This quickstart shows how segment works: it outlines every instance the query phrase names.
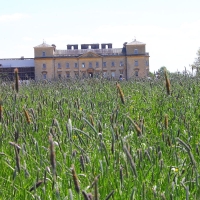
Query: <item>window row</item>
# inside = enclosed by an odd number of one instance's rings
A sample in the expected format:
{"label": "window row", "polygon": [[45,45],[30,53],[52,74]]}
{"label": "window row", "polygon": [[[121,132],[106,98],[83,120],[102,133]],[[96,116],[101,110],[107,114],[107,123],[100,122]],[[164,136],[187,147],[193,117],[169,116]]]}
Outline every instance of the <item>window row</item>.
{"label": "window row", "polygon": [[[136,59],[134,62],[134,66],[139,66],[139,63]],[[89,63],[89,68],[92,68],[93,66],[92,64],[94,63],[90,62]],[[85,68],[86,66],[85,62],[84,64],[83,62],[81,65],[82,68]],[[107,62],[103,62],[103,67],[107,67]],[[78,68],[78,63],[74,63],[74,68]],[[99,66],[99,62],[96,62],[95,65],[97,69]],[[57,68],[60,69],[61,69],[61,65],[62,64],[58,63]],[[70,68],[70,64],[68,63],[66,63],[66,68]],[[111,62],[111,66],[114,67],[115,67],[115,62]],[[123,63],[121,60],[120,62],[120,67],[125,65]],[[42,67],[44,71],[46,68],[46,64],[42,64],[44,65]],[[147,60],[146,62],[146,66],[149,66],[149,62]]]}
{"label": "window row", "polygon": [[[98,62],[94,62],[96,63],[89,62],[89,65],[88,66],[90,68],[96,67],[96,68],[100,67],[100,63]],[[81,62],[81,67],[84,68],[88,67],[86,66],[86,65],[87,64],[83,62],[82,64]],[[113,67],[117,66],[115,62],[113,62],[115,61],[111,62],[111,66]],[[123,61],[120,61],[119,66],[121,67],[125,66],[124,65]],[[61,63],[58,63],[57,66],[58,69],[61,69],[62,68]],[[108,66],[108,62],[103,62],[103,67],[104,67]],[[66,67],[65,65],[66,68],[70,68],[70,63],[66,63]],[[74,63],[74,68],[78,68],[78,63]],[[43,67],[43,68],[47,66],[46,65],[44,66]]]}
{"label": "window row", "polygon": [[[114,71],[109,72],[105,71],[104,71],[102,75],[103,75],[104,78],[108,77],[119,78],[117,77],[116,76],[116,72]],[[139,72],[137,69],[134,73],[134,74],[137,78],[139,76]],[[119,70],[120,74],[120,77],[123,78],[123,74],[124,72],[123,70]],[[70,72],[67,72],[65,77],[68,78],[72,77],[70,76]],[[43,73],[42,76],[43,74],[43,79],[47,79],[47,73]],[[87,76],[86,72],[83,72],[81,75],[82,77],[86,77]],[[78,72],[74,72],[74,76],[77,77],[79,76],[79,73]],[[62,78],[62,74],[60,72],[58,75],[58,78]],[[91,77],[93,77],[93,73],[91,73],[87,74]]]}

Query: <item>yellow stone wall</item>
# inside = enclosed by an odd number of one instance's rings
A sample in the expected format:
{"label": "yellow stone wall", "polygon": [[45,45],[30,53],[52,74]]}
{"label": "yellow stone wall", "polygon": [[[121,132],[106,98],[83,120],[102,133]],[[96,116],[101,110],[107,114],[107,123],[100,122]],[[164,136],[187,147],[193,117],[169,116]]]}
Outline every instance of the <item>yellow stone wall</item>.
{"label": "yellow stone wall", "polygon": [[134,54],[134,49],[138,49],[138,54],[145,54],[145,45],[126,45],[126,51],[127,55],[131,55]]}
{"label": "yellow stone wall", "polygon": [[[127,56],[127,71],[128,77],[127,77],[128,79],[134,77],[135,77],[135,73],[137,70],[138,74],[138,78],[139,77],[143,78],[148,76],[149,68],[149,67],[146,63],[147,60],[149,63],[149,58],[144,56]],[[135,66],[135,61],[139,62],[138,63],[138,66]]]}
{"label": "yellow stone wall", "polygon": [[[46,73],[48,81],[49,80],[54,78],[54,77],[53,59],[52,58],[38,58],[40,59],[35,59],[35,78],[36,80],[40,80],[43,79],[43,73]],[[46,64],[46,69],[43,69],[43,64]]]}
{"label": "yellow stone wall", "polygon": [[[61,58],[57,57],[59,58],[55,58],[55,78],[59,78],[58,74],[59,75],[60,74],[62,78],[67,77],[67,73],[69,73],[71,77],[75,77],[75,72],[79,74],[79,67],[75,68],[75,63],[79,64],[78,63],[78,59],[76,58]],[[67,63],[69,63],[69,68],[66,67]],[[58,65],[59,63],[61,67],[59,70]]]}
{"label": "yellow stone wall", "polygon": [[34,48],[34,57],[43,57],[43,53],[44,51],[46,56],[44,57],[53,57],[54,49],[54,47],[45,47],[41,48]]}
{"label": "yellow stone wall", "polygon": [[[111,76],[111,72],[115,72],[115,78],[118,79],[121,73],[120,74],[120,70],[123,71],[123,77],[126,78],[125,75],[126,75],[125,70],[126,69],[125,66],[126,59],[125,61],[125,56],[108,56],[110,57],[105,57],[103,58],[103,62],[106,62],[106,67],[103,67],[102,69],[103,71],[107,71],[107,75],[108,77]],[[120,61],[124,62],[123,63],[123,66],[120,66]],[[115,66],[112,66],[112,62],[114,62]]]}

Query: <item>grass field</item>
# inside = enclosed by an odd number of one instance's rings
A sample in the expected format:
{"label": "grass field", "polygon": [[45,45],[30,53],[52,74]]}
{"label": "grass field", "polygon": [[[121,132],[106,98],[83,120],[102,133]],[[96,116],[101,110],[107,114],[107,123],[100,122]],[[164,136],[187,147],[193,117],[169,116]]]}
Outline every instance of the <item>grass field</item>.
{"label": "grass field", "polygon": [[200,199],[200,177],[199,173],[200,151],[200,86],[200,77],[173,76],[169,77],[170,83],[170,91],[167,91],[165,77],[155,80],[138,80],[122,81],[117,86],[115,81],[109,81],[101,79],[69,80],[64,80],[56,82],[32,82],[28,85],[20,85],[18,93],[11,83],[2,84],[0,88],[0,177],[0,199],[82,199],[104,200],[109,199],[121,200],[137,199],[135,200],[168,199],[178,200],[185,199]]}

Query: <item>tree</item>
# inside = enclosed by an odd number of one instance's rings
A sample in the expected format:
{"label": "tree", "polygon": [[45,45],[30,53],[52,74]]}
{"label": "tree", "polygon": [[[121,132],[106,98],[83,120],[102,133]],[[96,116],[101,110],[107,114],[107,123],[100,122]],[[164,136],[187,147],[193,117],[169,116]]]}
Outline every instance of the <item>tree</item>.
{"label": "tree", "polygon": [[170,73],[165,66],[162,66],[159,70],[158,68],[157,74],[161,76],[163,76],[165,72],[165,71],[169,74]]}
{"label": "tree", "polygon": [[199,73],[200,65],[200,48],[199,48],[196,54],[197,55],[197,59],[196,57],[195,60],[193,64],[191,65],[192,69],[192,72],[195,68],[197,73],[198,71]]}

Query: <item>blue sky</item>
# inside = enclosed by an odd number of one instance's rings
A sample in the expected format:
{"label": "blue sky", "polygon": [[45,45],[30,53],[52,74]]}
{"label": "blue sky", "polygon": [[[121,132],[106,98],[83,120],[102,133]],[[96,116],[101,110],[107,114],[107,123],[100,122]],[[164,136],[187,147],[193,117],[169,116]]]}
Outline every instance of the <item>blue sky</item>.
{"label": "blue sky", "polygon": [[114,48],[121,48],[124,42],[131,42],[135,38],[139,41],[146,43],[146,51],[150,53],[150,71],[154,71],[158,69],[162,66],[166,66],[171,71],[182,71],[186,66],[189,70],[189,65],[193,63],[197,51],[200,46],[200,0],[142,0],[138,1],[132,0],[84,0],[70,0],[39,0],[32,1],[22,0],[7,0],[1,2],[0,15],[0,58],[18,58],[22,56],[27,57],[34,57],[33,47],[39,45],[44,41],[48,44],[55,44],[58,49],[66,49],[66,44],[103,43],[107,42],[112,43]]}

